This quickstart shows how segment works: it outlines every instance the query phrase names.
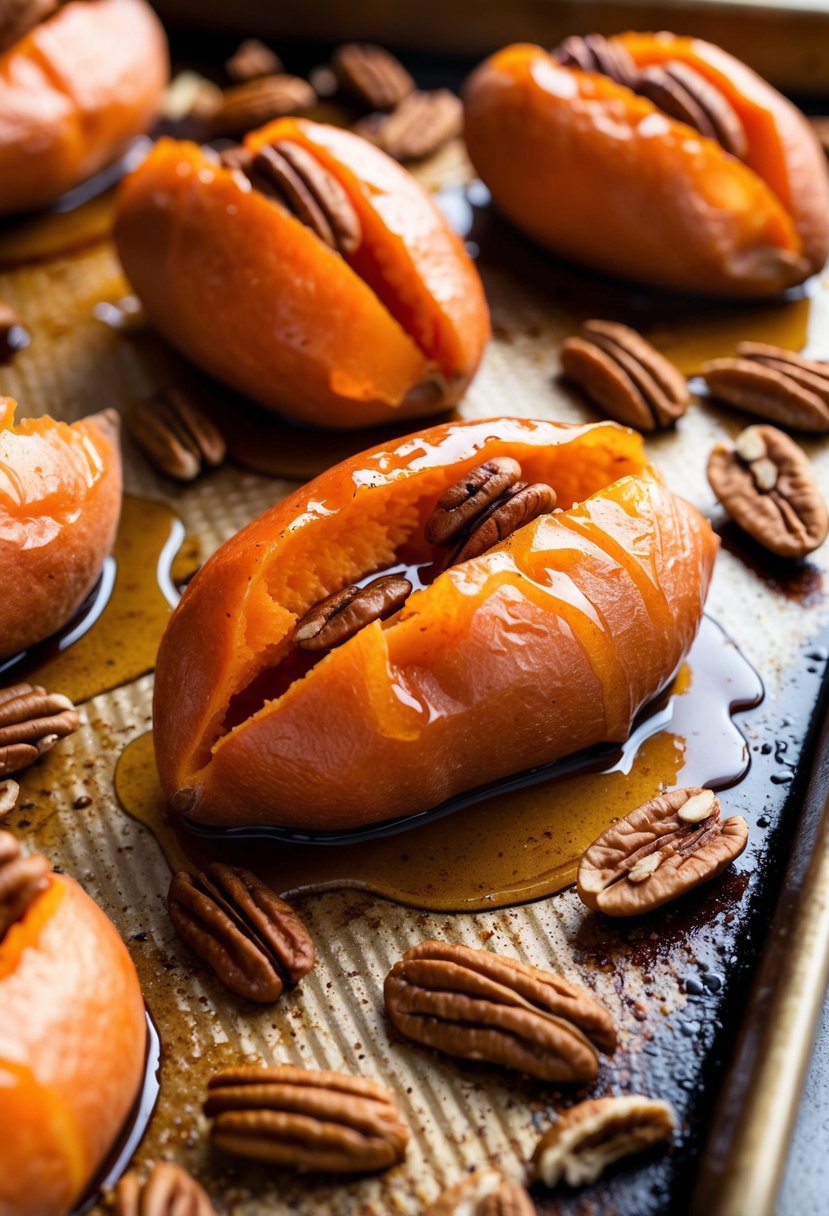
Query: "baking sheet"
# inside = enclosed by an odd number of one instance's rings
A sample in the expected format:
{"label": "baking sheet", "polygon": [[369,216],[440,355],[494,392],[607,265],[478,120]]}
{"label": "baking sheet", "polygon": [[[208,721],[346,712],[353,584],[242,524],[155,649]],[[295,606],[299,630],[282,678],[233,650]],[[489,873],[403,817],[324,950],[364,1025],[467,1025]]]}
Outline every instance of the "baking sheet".
{"label": "baking sheet", "polygon": [[[747,986],[763,942],[798,812],[796,775],[826,666],[826,551],[791,571],[759,559],[724,525],[723,544],[708,607],[762,676],[767,696],[758,708],[737,716],[753,762],[746,781],[722,795],[725,814],[744,813],[752,826],[749,849],[721,881],[641,924],[616,926],[585,911],[572,891],[517,907],[467,914],[422,911],[351,889],[308,896],[300,904],[318,947],[318,966],[296,991],[264,1011],[232,999],[174,936],[164,907],[170,872],[155,838],[118,805],[113,786],[117,759],[149,727],[152,675],[133,668],[129,682],[84,701],[82,729],[24,777],[22,803],[7,825],[77,877],[113,918],[130,945],[163,1046],[160,1101],[138,1159],[178,1159],[203,1181],[220,1213],[414,1213],[466,1170],[490,1160],[516,1172],[555,1108],[584,1096],[461,1062],[391,1039],[382,1012],[382,977],[409,945],[431,936],[502,951],[588,984],[611,1009],[621,1028],[621,1047],[590,1092],[642,1092],[674,1101],[683,1125],[673,1154],[616,1170],[603,1184],[565,1197],[536,1194],[539,1212],[647,1214],[684,1210],[723,1071],[741,1019]],[[470,174],[459,146],[418,170],[430,189],[449,188],[444,201],[475,247],[493,311],[494,341],[461,410],[466,418],[502,413],[579,420],[593,415],[555,380],[557,342],[590,312],[636,317],[685,365],[758,333],[829,355],[829,282],[819,281],[781,307],[727,310],[704,322],[699,309],[629,291],[553,264],[494,220],[479,189],[459,193]],[[118,408],[187,368],[132,319],[121,329],[111,323],[128,291],[105,232],[108,202],[100,200],[70,219],[67,238],[54,235],[67,217],[0,237],[0,257],[17,256],[20,264],[0,274],[0,294],[17,306],[33,335],[31,347],[0,373],[0,391],[18,397],[23,415],[47,411],[70,420],[108,405]],[[291,1061],[374,1076],[395,1089],[414,1135],[405,1165],[379,1178],[357,1181],[291,1179],[223,1161],[209,1153],[200,1106],[211,1071],[240,1061]],[[286,478],[263,477],[230,464],[182,491],[152,473],[126,441],[126,484],[130,495],[164,504],[182,519],[192,564],[293,486]],[[675,487],[723,525],[703,473],[708,450],[717,439],[737,433],[744,421],[732,413],[694,404],[675,432],[648,440],[648,449]],[[155,562],[124,554],[116,577],[154,583]],[[829,483],[829,453],[825,442],[806,441],[824,487]],[[283,453],[288,468],[322,459],[313,436],[300,451]],[[125,647],[144,625],[125,624]]]}

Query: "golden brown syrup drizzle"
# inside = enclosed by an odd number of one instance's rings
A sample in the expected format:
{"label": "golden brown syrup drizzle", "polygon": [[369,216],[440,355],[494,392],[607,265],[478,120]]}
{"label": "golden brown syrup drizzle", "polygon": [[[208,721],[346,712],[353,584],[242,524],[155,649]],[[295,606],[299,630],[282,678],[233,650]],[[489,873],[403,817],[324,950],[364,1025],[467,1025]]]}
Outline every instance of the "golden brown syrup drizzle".
{"label": "golden brown syrup drizzle", "polygon": [[748,769],[748,747],[730,717],[733,709],[756,704],[763,695],[759,677],[717,626],[706,617],[690,655],[669,690],[655,702],[626,743],[608,762],[606,752],[584,755],[585,770],[569,776],[547,776],[541,783],[494,796],[396,835],[379,835],[368,841],[332,846],[196,837],[169,816],[155,770],[151,733],[139,737],[122,752],[115,776],[116,793],[125,810],[153,831],[172,869],[199,867],[217,859],[251,867],[283,895],[354,886],[424,910],[470,910],[505,906],[550,895],[572,883],[579,855],[613,820],[664,789],[682,785],[728,786],[739,781]]}
{"label": "golden brown syrup drizzle", "polygon": [[122,513],[112,558],[106,563],[100,584],[76,617],[57,636],[0,667],[0,683],[7,685],[24,678],[65,694],[77,703],[129,682],[153,669],[160,639],[177,596],[174,583],[184,581],[199,563],[191,544],[183,549],[184,527],[172,510],[164,504],[127,495],[123,499]]}

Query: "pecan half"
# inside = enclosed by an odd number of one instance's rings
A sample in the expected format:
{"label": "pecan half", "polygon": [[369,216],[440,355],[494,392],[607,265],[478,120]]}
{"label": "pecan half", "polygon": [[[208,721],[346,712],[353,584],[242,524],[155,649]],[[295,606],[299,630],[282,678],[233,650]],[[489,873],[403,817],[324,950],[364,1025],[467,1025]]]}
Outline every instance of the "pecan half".
{"label": "pecan half", "polygon": [[180,387],[171,386],[149,398],[130,404],[125,415],[125,423],[134,441],[154,467],[163,474],[180,481],[193,481],[205,467],[218,467],[225,459],[226,445],[223,435],[197,403],[192,393]]}
{"label": "pecan half", "polygon": [[254,155],[243,148],[229,149],[221,155],[222,163],[227,167],[243,171],[255,189],[276,201],[308,227],[331,248],[343,254],[353,253],[360,245],[362,238],[360,219],[343,186],[307,149],[292,141],[284,140],[263,148]]}
{"label": "pecan half", "polygon": [[340,87],[348,94],[369,109],[376,111],[389,111],[405,99],[415,88],[414,80],[399,60],[387,50],[372,44],[349,43],[340,47],[334,52],[331,62]]}
{"label": "pecan half", "polygon": [[610,916],[622,917],[645,914],[715,877],[744,851],[749,836],[746,821],[738,815],[721,822],[719,801],[713,791],[687,787],[658,796],[638,807],[601,834],[582,856],[577,873],[577,891],[586,906]]}
{"label": "pecan half", "polygon": [[178,1165],[166,1162],[156,1162],[143,1184],[135,1171],[131,1170],[120,1179],[115,1189],[114,1200],[115,1216],[215,1216],[215,1210],[205,1191],[187,1171]]}
{"label": "pecan half", "polygon": [[57,741],[78,729],[80,718],[71,700],[62,694],[49,694],[40,686],[33,686],[27,683],[19,683],[0,690],[0,776],[16,772],[29,766],[52,748]]}
{"label": "pecan half", "polygon": [[786,558],[802,558],[822,544],[829,532],[829,514],[806,454],[794,440],[776,428],[766,425],[754,425],[743,431],[738,437],[733,448],[723,444],[716,446],[709,457],[707,472],[709,482],[718,499],[740,527],[771,552]]}
{"label": "pecan half", "polygon": [[204,1110],[213,1121],[209,1135],[214,1146],[232,1154],[288,1169],[342,1173],[360,1173],[384,1170],[404,1160],[409,1134],[392,1095],[376,1082],[327,1071],[320,1072],[285,1065],[269,1068],[252,1066],[226,1070],[211,1078]]}
{"label": "pecan half", "polygon": [[22,918],[37,898],[48,887],[51,865],[43,855],[38,853],[23,857],[17,839],[10,832],[0,831],[0,942],[4,938],[10,927]]}
{"label": "pecan half", "polygon": [[646,1150],[659,1143],[670,1141],[676,1129],[676,1115],[668,1103],[638,1095],[593,1099],[577,1104],[560,1115],[557,1121],[541,1138],[533,1154],[532,1166],[535,1177],[551,1188],[563,1180],[572,1187],[593,1184],[608,1166],[623,1158]]}
{"label": "pecan half", "polygon": [[388,1019],[402,1035],[454,1056],[502,1065],[552,1082],[589,1082],[597,1076],[599,1051],[613,1053],[616,1045],[616,1030],[610,1014],[583,988],[549,972],[494,953],[429,940],[407,951],[387,975],[383,989]]}
{"label": "pecan half", "polygon": [[301,78],[286,74],[266,76],[231,87],[223,92],[221,104],[208,120],[209,133],[212,138],[238,136],[279,117],[301,113],[311,108],[316,102],[316,95],[310,84]]}
{"label": "pecan half", "polygon": [[740,410],[774,421],[785,427],[815,433],[829,432],[829,363],[806,359],[793,352],[762,343],[744,342],[737,347],[737,356],[711,360],[703,365],[700,372],[713,396]]}
{"label": "pecan half", "polygon": [[635,89],[645,96],[666,114],[695,128],[702,135],[718,142],[727,152],[741,159],[747,155],[748,147],[746,132],[741,120],[726,96],[713,84],[692,67],[680,61],[671,61],[662,66],[655,66],[643,69]]}
{"label": "pecan half", "polygon": [[425,535],[430,544],[442,545],[453,544],[470,523],[474,521],[511,486],[518,482],[521,476],[521,465],[510,457],[495,457],[471,470],[443,493],[425,524]]}
{"label": "pecan half", "polygon": [[372,622],[386,618],[398,610],[412,592],[412,583],[401,575],[386,575],[376,579],[362,587],[352,585],[328,597],[313,607],[297,624],[293,638],[301,648],[311,650],[327,649],[341,644]]}
{"label": "pecan half", "polygon": [[523,526],[544,514],[548,514],[554,509],[556,502],[555,490],[544,483],[527,484],[520,481],[508,488],[500,498],[490,507],[473,528],[452,559],[453,565],[468,561],[487,551]]}
{"label": "pecan half", "polygon": [[576,67],[580,70],[600,73],[629,88],[635,89],[639,78],[639,72],[633,58],[623,45],[597,34],[589,34],[585,36],[574,35],[567,38],[551,52],[552,57],[558,62],[566,66]]}
{"label": "pecan half", "polygon": [[617,323],[595,320],[584,323],[581,336],[568,337],[561,346],[561,363],[564,376],[578,384],[593,404],[600,407],[614,420],[647,432],[670,426],[686,412],[690,398],[686,380],[674,365],[633,329]]}
{"label": "pecan half", "polygon": [[397,160],[404,161],[421,159],[432,154],[462,133],[463,109],[460,99],[447,89],[412,92],[388,115],[374,114],[354,125],[354,130]]}
{"label": "pecan half", "polygon": [[424,1212],[424,1216],[535,1216],[535,1207],[524,1187],[493,1169],[483,1169],[474,1172],[443,1192]]}
{"label": "pecan half", "polygon": [[10,779],[0,781],[0,820],[4,819],[15,807],[19,793],[19,784]]}
{"label": "pecan half", "polygon": [[314,966],[314,945],[302,921],[294,909],[249,871],[213,862],[205,872],[192,876],[183,870],[175,874],[169,889],[168,906],[171,919],[180,936],[200,958],[208,964],[227,988],[238,995],[260,1003],[270,1003],[278,999],[286,985],[295,985]]}
{"label": "pecan half", "polygon": [[278,55],[261,40],[254,38],[248,38],[243,41],[225,63],[225,71],[230,78],[237,82],[246,82],[268,76],[278,76],[284,72],[284,67]]}

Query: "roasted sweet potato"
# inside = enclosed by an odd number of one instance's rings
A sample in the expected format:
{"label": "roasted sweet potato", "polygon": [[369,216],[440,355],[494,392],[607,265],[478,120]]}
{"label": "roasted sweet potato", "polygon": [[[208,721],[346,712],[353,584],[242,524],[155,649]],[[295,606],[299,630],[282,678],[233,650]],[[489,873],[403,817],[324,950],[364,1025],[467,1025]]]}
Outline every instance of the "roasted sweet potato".
{"label": "roasted sweet potato", "polygon": [[153,121],[169,72],[165,34],[149,5],[142,0],[72,0],[39,23],[0,56],[0,215],[44,206],[121,155],[132,138],[147,130]]}
{"label": "roasted sweet potato", "polygon": [[94,585],[114,541],[121,506],[121,464],[118,443],[118,415],[110,410],[70,425],[45,417],[14,423],[15,401],[0,397],[0,588],[0,659],[22,651],[54,633],[70,619]]}
{"label": "roasted sweet potato", "polygon": [[[608,40],[599,58],[612,73],[621,52],[629,68],[619,78],[563,62],[538,46],[513,45],[498,52],[473,72],[465,87],[465,134],[471,157],[498,206],[519,229],[554,253],[602,271],[676,290],[722,296],[770,296],[804,280],[823,266],[829,249],[829,177],[823,155],[805,119],[793,105],[740,61],[709,43],[686,37],[632,33]],[[666,94],[683,80],[692,82],[688,118],[701,97],[706,134],[666,112],[638,91],[668,69],[672,75]],[[731,138],[718,129],[723,125],[733,129]]]}
{"label": "roasted sweet potato", "polygon": [[298,119],[282,119],[248,135],[240,156],[251,161],[268,149],[286,149],[292,164],[277,156],[293,194],[284,194],[256,168],[251,179],[238,169],[215,161],[194,144],[163,140],[121,187],[115,229],[119,257],[153,324],[171,342],[208,372],[268,407],[304,423],[333,428],[352,428],[440,411],[459,400],[476,370],[489,334],[489,316],[477,270],[432,200],[409,173],[385,154],[349,132]]}
{"label": "roasted sweet potato", "polygon": [[[214,826],[270,823],[325,830],[368,824],[432,807],[457,793],[600,742],[625,739],[637,710],[668,681],[696,635],[718,542],[697,510],[671,493],[647,463],[639,434],[611,423],[577,426],[502,418],[439,426],[349,459],[289,496],[224,544],[191,582],[164,635],[158,657],[154,706],[155,747],[162,785],[177,812]],[[559,507],[540,515],[478,555],[445,568],[446,550],[425,538],[446,539],[434,510],[449,486],[470,484],[483,464],[507,470],[518,461],[524,481],[554,487]],[[394,616],[357,627],[348,619],[329,649],[317,649],[313,606],[348,585],[396,569],[408,570],[417,589]]]}

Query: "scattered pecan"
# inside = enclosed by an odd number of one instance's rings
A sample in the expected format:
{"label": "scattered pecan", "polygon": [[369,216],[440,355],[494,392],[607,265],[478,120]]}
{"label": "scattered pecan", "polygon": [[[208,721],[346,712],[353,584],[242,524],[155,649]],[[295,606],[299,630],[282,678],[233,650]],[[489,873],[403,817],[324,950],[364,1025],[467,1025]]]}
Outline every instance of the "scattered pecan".
{"label": "scattered pecan", "polygon": [[172,386],[156,393],[153,397],[135,402],[126,410],[125,423],[133,439],[156,469],[175,480],[190,481],[196,478],[205,466],[217,467],[224,461],[226,450],[224,437],[210,418],[206,415],[189,390]]}
{"label": "scattered pecan", "polygon": [[0,780],[0,821],[8,816],[15,807],[19,794],[19,786],[15,780],[8,779],[4,780]]}
{"label": "scattered pecan", "polygon": [[290,1169],[342,1173],[362,1173],[388,1169],[404,1159],[409,1134],[392,1095],[376,1082],[325,1071],[321,1072],[286,1065],[269,1068],[252,1066],[225,1070],[210,1079],[204,1113],[213,1120],[209,1135],[215,1147],[239,1156]]}
{"label": "scattered pecan", "polygon": [[746,821],[738,815],[721,822],[719,801],[713,791],[686,787],[656,797],[630,812],[599,836],[582,856],[577,873],[577,887],[580,898],[590,908],[617,917],[640,915],[664,904],[715,877],[745,849],[749,833]]}
{"label": "scattered pecan", "polygon": [[352,585],[328,597],[313,607],[296,625],[294,639],[302,649],[313,650],[325,649],[341,644],[372,622],[386,618],[398,610],[412,592],[412,583],[400,575],[380,576],[362,587]]}
{"label": "scattered pecan", "polygon": [[737,347],[737,356],[712,360],[703,365],[701,373],[714,397],[738,409],[768,419],[788,428],[817,433],[829,432],[829,363],[806,359],[793,352],[762,343],[744,342]]}
{"label": "scattered pecan", "polygon": [[209,121],[221,106],[223,95],[221,88],[216,84],[198,73],[190,71],[182,71],[175,76],[165,92],[160,108],[161,116],[168,121],[177,122],[187,119],[195,120],[199,125]]}
{"label": "scattered pecan", "polygon": [[676,1128],[676,1117],[669,1103],[637,1095],[593,1099],[577,1104],[560,1115],[557,1121],[541,1138],[533,1154],[532,1165],[534,1175],[548,1187],[553,1187],[563,1180],[572,1187],[593,1184],[608,1166],[624,1157],[638,1153],[671,1139]]}
{"label": "scattered pecan", "polygon": [[205,872],[192,876],[184,871],[176,873],[171,882],[168,898],[169,913],[176,930],[193,951],[209,965],[227,988],[239,996],[262,1003],[277,1001],[286,985],[295,985],[314,966],[314,945],[296,911],[250,872],[244,869],[213,862]]}
{"label": "scattered pecan", "polygon": [[535,1207],[524,1187],[493,1169],[483,1169],[474,1172],[443,1192],[425,1211],[424,1216],[534,1216]]}
{"label": "scattered pecan", "polygon": [[585,989],[549,972],[494,953],[429,940],[407,951],[385,978],[384,994],[387,1016],[400,1033],[416,1041],[455,1056],[498,1064],[553,1082],[590,1082],[598,1075],[598,1051],[613,1053],[616,1045],[616,1031],[610,1014]]}
{"label": "scattered pecan", "polygon": [[308,150],[293,141],[284,140],[262,148],[255,155],[242,147],[225,150],[221,158],[225,167],[242,171],[257,190],[278,202],[333,249],[343,254],[353,253],[360,245],[362,237],[359,217],[343,186]]}
{"label": "scattered pecan", "polygon": [[575,67],[580,70],[599,73],[613,79],[616,83],[635,89],[639,76],[638,69],[631,55],[621,43],[609,40],[599,34],[589,34],[585,36],[570,36],[551,52],[553,58],[565,66]]}
{"label": "scattered pecan", "polygon": [[238,136],[279,117],[303,113],[315,104],[316,96],[310,84],[303,79],[286,74],[266,76],[231,87],[223,92],[221,105],[209,120],[209,133],[212,138]]}
{"label": "scattered pecan", "polygon": [[25,348],[30,343],[30,335],[23,325],[20,317],[14,308],[6,301],[0,299],[0,362],[8,362],[16,352]]}
{"label": "scattered pecan", "polygon": [[794,440],[776,428],[766,425],[754,425],[743,431],[738,437],[733,448],[721,443],[710,454],[707,471],[709,483],[717,497],[735,521],[766,549],[782,557],[793,558],[803,557],[821,545],[829,532],[829,514],[806,454]]}
{"label": "scattered pecan", "polygon": [[132,1169],[120,1179],[115,1189],[114,1202],[115,1216],[215,1216],[215,1210],[205,1191],[186,1170],[173,1163],[159,1162],[154,1165],[145,1182],[141,1182],[137,1173]]}
{"label": "scattered pecan", "polygon": [[413,91],[388,115],[374,114],[356,124],[353,130],[398,160],[404,161],[421,159],[437,151],[452,139],[460,135],[462,128],[463,108],[459,98],[446,89],[431,91]]}
{"label": "scattered pecan", "polygon": [[10,927],[24,916],[31,905],[48,886],[51,866],[42,854],[37,853],[24,857],[15,837],[10,832],[0,831],[0,942],[4,938]]}
{"label": "scattered pecan", "polygon": [[225,63],[225,71],[230,78],[237,82],[246,82],[268,76],[278,76],[284,72],[284,67],[278,55],[261,40],[254,38],[248,38],[243,41]]}
{"label": "scattered pecan", "polygon": [[727,152],[741,159],[747,155],[748,143],[744,125],[730,102],[720,90],[691,66],[679,61],[671,61],[662,66],[653,66],[643,70],[635,89],[651,101],[666,114],[695,128],[702,135],[717,141]]}
{"label": "scattered pecan", "polygon": [[414,80],[399,60],[387,50],[372,44],[349,43],[338,48],[333,54],[331,63],[339,84],[343,91],[370,110],[377,111],[390,111],[405,99],[415,88]]}
{"label": "scattered pecan", "polygon": [[633,329],[617,323],[596,320],[585,323],[581,336],[568,337],[561,346],[561,362],[564,376],[577,383],[594,404],[602,408],[615,420],[648,432],[670,426],[686,412],[690,397],[685,379],[674,365]]}
{"label": "scattered pecan", "polygon": [[16,772],[31,765],[41,756],[50,750],[58,740],[74,732],[79,727],[79,717],[70,699],[62,694],[48,694],[43,687],[20,683],[0,690],[0,777]]}
{"label": "scattered pecan", "polygon": [[474,521],[511,486],[518,482],[521,476],[521,465],[510,457],[496,457],[472,469],[443,493],[425,524],[425,535],[428,542],[437,545],[453,544],[469,524]]}

